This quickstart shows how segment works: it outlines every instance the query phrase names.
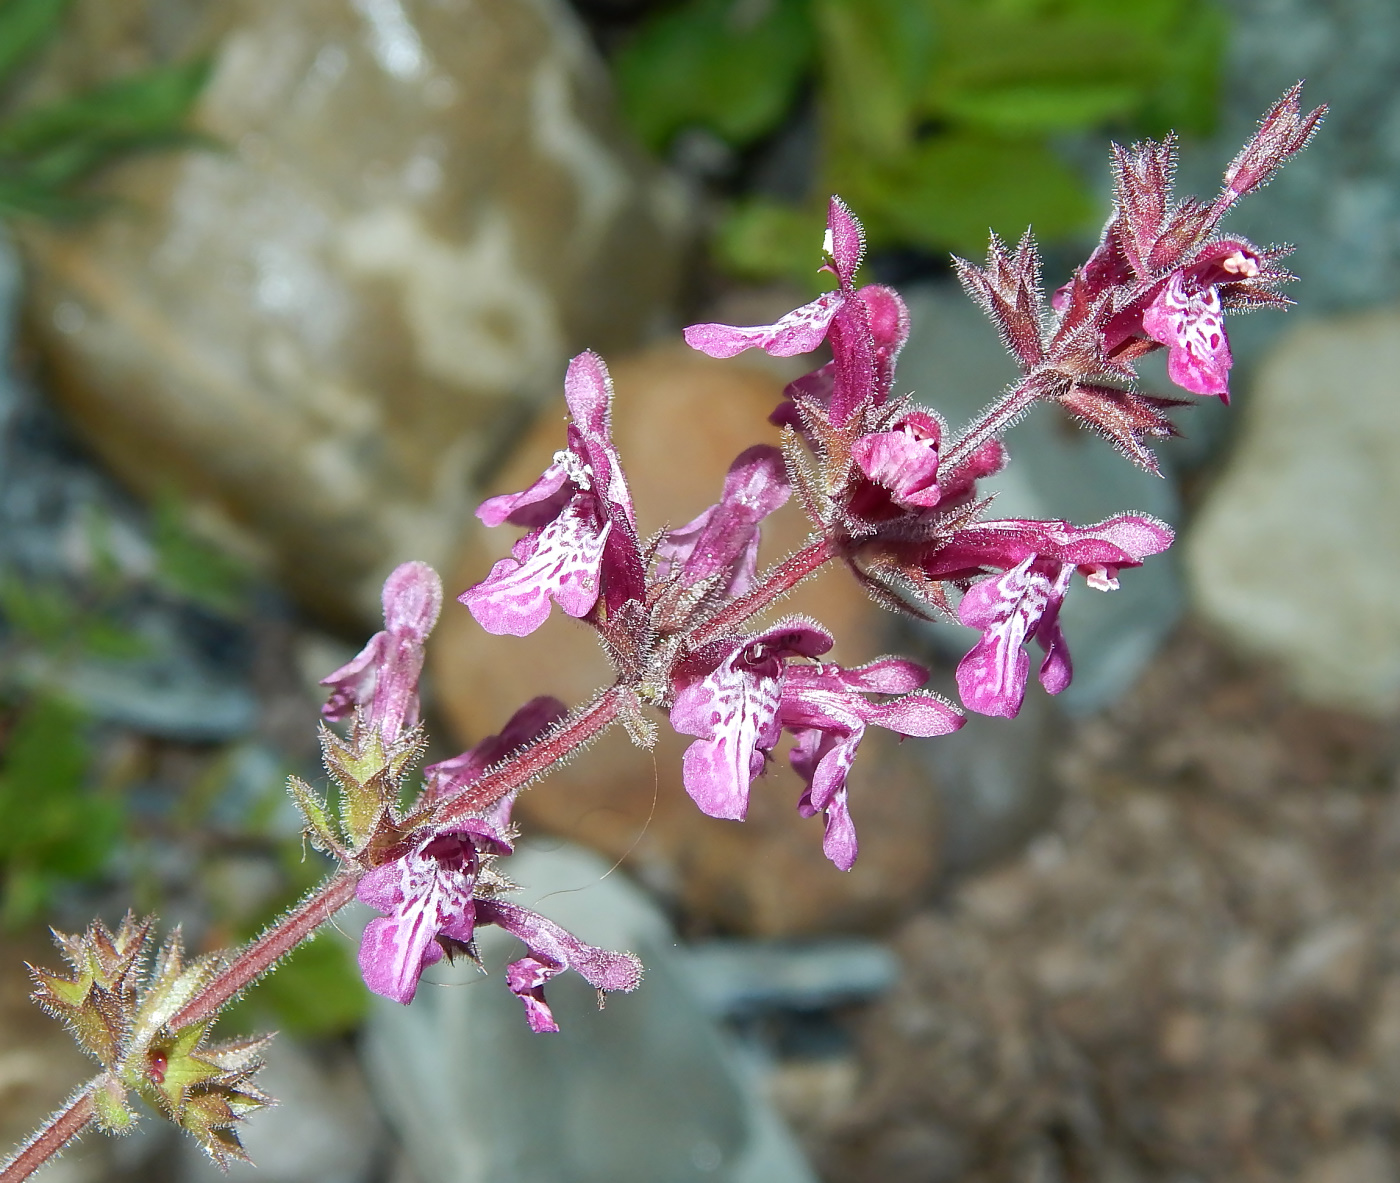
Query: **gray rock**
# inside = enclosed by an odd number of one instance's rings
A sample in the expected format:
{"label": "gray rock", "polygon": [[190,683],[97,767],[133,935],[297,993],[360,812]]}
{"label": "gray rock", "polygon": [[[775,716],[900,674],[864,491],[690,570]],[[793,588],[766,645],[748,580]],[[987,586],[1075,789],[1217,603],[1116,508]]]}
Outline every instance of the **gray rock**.
{"label": "gray rock", "polygon": [[885,993],[898,977],[898,962],[888,946],[868,940],[838,939],[800,943],[735,940],[715,940],[689,945],[680,953],[690,991],[708,1012],[719,1017],[743,1016],[766,1010],[783,1009],[811,1011],[869,999]]}
{"label": "gray rock", "polygon": [[144,494],[172,485],[191,501],[207,529],[263,561],[300,599],[344,625],[374,620],[382,576],[405,557],[444,563],[473,504],[472,482],[497,463],[502,443],[560,382],[567,355],[587,345],[607,352],[633,344],[664,322],[678,262],[686,202],[676,186],[634,155],[614,129],[603,66],[563,0],[484,5],[466,0],[242,0],[224,5],[146,0],[111,18],[106,0],[77,5],[82,36],[66,50],[66,77],[83,77],[144,50],[150,29],[187,25],[185,47],[217,35],[214,73],[198,109],[197,125],[225,148],[146,158],[123,167],[112,186],[128,207],[84,229],[26,236],[35,271],[33,323],[58,372],[65,407],[117,474]]}
{"label": "gray rock", "polygon": [[79,599],[97,583],[99,566],[106,562],[126,589],[111,606],[111,617],[141,643],[141,655],[113,661],[82,651],[55,657],[18,643],[0,620],[0,679],[12,689],[42,688],[63,693],[98,718],[148,734],[190,741],[218,741],[246,735],[256,723],[256,704],[249,686],[250,645],[238,623],[213,619],[172,597],[152,593],[149,585],[156,560],[147,516],[78,446],[39,393],[16,372],[9,360],[20,293],[19,262],[8,239],[0,241],[0,370],[0,575],[37,594],[51,589]]}
{"label": "gray rock", "polygon": [[1297,325],[1260,368],[1239,443],[1228,467],[1201,510],[1185,548],[1191,588],[1200,611],[1241,646],[1278,660],[1301,692],[1323,703],[1386,714],[1400,705],[1400,617],[1394,604],[1400,575],[1400,316],[1392,309]]}
{"label": "gray rock", "polygon": [[524,848],[510,860],[509,875],[526,886],[519,896],[590,942],[635,951],[647,966],[647,977],[635,994],[611,996],[600,1014],[594,992],[575,975],[564,974],[549,984],[549,999],[561,1026],[559,1035],[534,1036],[503,980],[502,965],[520,952],[518,944],[492,928],[479,933],[486,979],[468,964],[433,970],[410,1008],[383,1001],[372,1013],[366,1044],[369,1077],[421,1180],[432,1183],[489,1179],[496,1183],[684,1183],[721,1179],[733,1183],[810,1183],[812,1175],[749,1073],[691,992],[686,962],[674,953],[675,936],[651,903],[597,857],[568,846]]}

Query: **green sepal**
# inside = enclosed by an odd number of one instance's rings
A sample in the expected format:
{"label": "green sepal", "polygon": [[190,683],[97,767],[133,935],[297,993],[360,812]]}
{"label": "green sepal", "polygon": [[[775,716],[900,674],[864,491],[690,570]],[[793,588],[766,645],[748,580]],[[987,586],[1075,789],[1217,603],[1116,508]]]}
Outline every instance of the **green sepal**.
{"label": "green sepal", "polygon": [[132,1132],[137,1126],[139,1119],[137,1113],[127,1104],[127,1091],[118,1079],[108,1076],[92,1093],[95,1121],[99,1129],[108,1134],[124,1134]]}
{"label": "green sepal", "polygon": [[306,830],[310,835],[313,846],[322,852],[339,854],[342,850],[341,839],[330,817],[325,801],[312,787],[299,777],[293,775],[288,777],[288,790],[307,822]]}

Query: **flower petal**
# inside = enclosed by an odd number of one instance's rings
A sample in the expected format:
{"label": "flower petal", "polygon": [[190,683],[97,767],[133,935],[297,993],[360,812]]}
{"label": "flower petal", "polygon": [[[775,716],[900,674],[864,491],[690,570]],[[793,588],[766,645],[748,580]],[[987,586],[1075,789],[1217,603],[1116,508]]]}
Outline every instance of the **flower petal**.
{"label": "flower petal", "polygon": [[1213,285],[1194,292],[1188,291],[1184,275],[1177,271],[1143,313],[1143,329],[1150,337],[1169,347],[1168,372],[1172,381],[1184,389],[1200,395],[1219,395],[1228,404],[1228,375],[1232,364],[1219,293]]}
{"label": "flower petal", "polygon": [[509,988],[522,1000],[531,1029],[538,1033],[558,1031],[558,1027],[545,1000],[543,990],[546,983],[564,969],[572,969],[598,990],[630,992],[641,982],[642,965],[633,954],[608,951],[583,942],[559,925],[536,913],[501,900],[481,900],[478,904],[478,923],[497,925],[525,943],[531,955],[511,964],[506,971]]}
{"label": "flower petal", "polygon": [[541,626],[549,615],[551,597],[568,616],[584,617],[598,600],[603,551],[613,524],[610,520],[599,528],[591,513],[587,494],[579,494],[564,513],[535,533],[526,536],[516,546],[513,557],[498,561],[487,578],[458,597],[485,630],[497,635],[527,636]]}
{"label": "flower petal", "polygon": [[487,736],[472,748],[456,757],[423,768],[423,775],[433,799],[440,800],[460,792],[474,783],[488,768],[537,738],[566,715],[567,709],[561,701],[551,696],[538,696],[520,707],[508,721],[499,734]]}
{"label": "flower petal", "polygon": [[711,323],[692,325],[684,330],[685,341],[693,348],[715,358],[730,358],[750,348],[758,347],[772,356],[783,357],[805,354],[814,350],[825,340],[828,328],[843,300],[841,291],[827,293],[787,314],[771,325],[742,327]]}
{"label": "flower petal", "polygon": [[1030,663],[1022,645],[1037,626],[1049,600],[1050,579],[1032,569],[1033,555],[1002,575],[982,580],[968,590],[958,611],[962,623],[983,629],[983,636],[958,665],[956,676],[963,703],[970,709],[994,716],[1015,717],[1023,701]]}
{"label": "flower petal", "polygon": [[791,494],[781,450],[769,445],[756,445],[742,452],[729,468],[720,501],[679,530],[670,532],[657,550],[664,563],[657,573],[665,579],[673,562],[682,565],[682,579],[687,586],[727,570],[731,573],[726,590],[731,597],[743,594],[752,584],[756,568],[760,521],[786,502]]}

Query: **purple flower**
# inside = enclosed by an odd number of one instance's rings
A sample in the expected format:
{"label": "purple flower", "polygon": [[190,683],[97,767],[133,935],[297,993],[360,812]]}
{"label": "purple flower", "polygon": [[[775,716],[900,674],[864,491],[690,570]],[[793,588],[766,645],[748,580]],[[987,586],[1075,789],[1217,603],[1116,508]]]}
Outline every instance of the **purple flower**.
{"label": "purple flower", "polygon": [[767,326],[738,327],[712,323],[695,325],[685,329],[685,339],[690,346],[713,357],[726,358],[755,346],[774,356],[790,356],[812,351],[825,340],[831,344],[832,362],[788,387],[790,400],[775,413],[781,420],[796,422],[792,409],[795,402],[804,400],[821,404],[824,414],[837,428],[845,425],[867,408],[882,403],[890,391],[896,358],[909,332],[908,312],[894,291],[874,284],[856,290],[853,282],[866,248],[862,225],[839,198],[831,198],[824,250],[829,262],[822,268],[835,274],[840,286]]}
{"label": "purple flower", "polygon": [[716,575],[727,573],[724,591],[730,598],[742,595],[752,587],[756,576],[760,521],[786,502],[791,494],[781,450],[768,445],[756,445],[742,452],[728,470],[720,501],[683,526],[668,533],[658,547],[658,578],[666,579],[678,571],[684,587]]}
{"label": "purple flower", "polygon": [[1049,693],[1058,694],[1071,682],[1072,664],[1057,618],[1071,578],[1077,568],[1097,590],[1115,590],[1119,568],[1139,566],[1146,556],[1166,550],[1174,536],[1169,526],[1145,515],[1123,514],[1089,527],[1076,527],[1062,521],[1003,520],[982,522],[958,531],[923,561],[928,578],[946,580],[973,580],[989,569],[998,573],[971,583],[958,609],[962,623],[982,630],[983,636],[958,666],[957,678],[964,705],[980,713],[1014,718],[1024,699],[1030,661],[1022,646],[1034,638],[1046,653],[1038,675]]}
{"label": "purple flower", "polygon": [[321,714],[332,721],[345,719],[356,711],[368,708],[366,723],[379,732],[387,746],[419,722],[418,680],[423,666],[423,646],[438,617],[442,599],[442,584],[436,572],[424,562],[406,562],[394,570],[385,582],[382,594],[385,629],[375,634],[355,658],[320,682],[332,690]]}
{"label": "purple flower", "polygon": [[[846,777],[867,725],[877,724],[907,736],[947,735],[964,722],[956,708],[931,695],[910,693],[927,681],[927,672],[912,662],[887,657],[850,671],[834,664],[798,665],[791,658],[819,656],[831,647],[831,635],[809,622],[793,619],[764,634],[717,643],[699,651],[679,668],[671,721],[677,732],[698,737],[685,754],[683,765],[685,788],[703,811],[711,816],[740,820],[746,815],[750,786],[786,728],[796,736],[790,763],[809,785],[798,806],[802,815],[826,814],[825,853],[840,869],[849,870],[858,851],[848,807]],[[870,702],[869,694],[902,696],[889,701]]]}
{"label": "purple flower", "polygon": [[631,497],[610,434],[611,381],[602,359],[588,351],[571,360],[564,385],[571,418],[566,445],[534,485],[522,492],[489,498],[476,513],[488,527],[508,522],[530,529],[512,548],[512,557],[496,562],[489,576],[459,597],[487,632],[525,637],[548,618],[551,598],[568,616],[585,617],[602,597],[610,611],[644,596],[645,582]]}
{"label": "purple flower", "polygon": [[640,981],[641,965],[633,955],[611,952],[586,944],[546,918],[486,894],[478,895],[484,860],[512,850],[504,838],[484,821],[468,820],[455,828],[429,835],[405,854],[367,873],[357,885],[357,898],[385,914],[366,925],[358,954],[365,984],[374,992],[404,1004],[412,1002],[423,970],[441,960],[445,953],[470,952],[476,925],[494,924],[525,941],[530,955],[507,967],[507,985],[524,1003],[528,1022],[535,1032],[558,1031],[543,994],[544,983],[565,969],[573,969],[599,990],[633,990]]}
{"label": "purple flower", "polygon": [[482,900],[477,903],[477,921],[496,925],[520,939],[528,947],[529,955],[507,966],[508,987],[522,1000],[531,1029],[537,1033],[554,1032],[559,1029],[544,998],[544,985],[561,971],[572,969],[597,990],[630,992],[641,982],[642,964],[631,954],[613,952],[589,945],[541,915],[498,899]]}
{"label": "purple flower", "polygon": [[852,459],[866,479],[851,496],[847,507],[853,515],[867,521],[878,521],[908,511],[916,512],[936,506],[943,495],[937,482],[942,427],[936,418],[924,412],[912,411],[890,425],[889,429],[859,437],[852,446]]}
{"label": "purple flower", "polygon": [[683,774],[686,790],[708,816],[740,820],[746,815],[750,782],[762,771],[767,753],[776,745],[781,732],[778,716],[785,663],[792,657],[814,657],[829,651],[834,641],[828,632],[813,623],[795,617],[762,634],[715,642],[700,649],[677,667],[670,721],[678,733],[699,737],[684,753]]}
{"label": "purple flower", "polygon": [[1169,347],[1168,372],[1172,381],[1184,389],[1200,395],[1217,395],[1228,404],[1228,373],[1233,363],[1224,326],[1224,310],[1218,286],[1253,279],[1261,275],[1260,257],[1245,244],[1219,243],[1211,256],[1196,265],[1173,272],[1142,314],[1142,328],[1150,338]]}
{"label": "purple flower", "polygon": [[483,853],[496,854],[510,853],[510,845],[483,822],[466,822],[454,830],[432,834],[402,856],[368,872],[357,884],[356,898],[386,915],[366,925],[359,950],[359,962],[365,983],[371,991],[407,1005],[413,999],[423,970],[442,959],[445,945],[456,951],[470,946],[476,921],[474,893]]}
{"label": "purple flower", "polygon": [[[877,724],[904,736],[932,737],[948,734],[964,725],[964,715],[935,696],[913,693],[927,681],[928,672],[913,662],[895,658],[883,658],[851,670],[834,664],[790,665],[784,671],[778,721],[796,737],[790,756],[791,767],[808,783],[798,807],[803,816],[825,813],[824,853],[839,869],[850,870],[858,854],[857,836],[849,813],[846,779],[867,725]],[[868,694],[901,696],[888,701],[870,702]]]}

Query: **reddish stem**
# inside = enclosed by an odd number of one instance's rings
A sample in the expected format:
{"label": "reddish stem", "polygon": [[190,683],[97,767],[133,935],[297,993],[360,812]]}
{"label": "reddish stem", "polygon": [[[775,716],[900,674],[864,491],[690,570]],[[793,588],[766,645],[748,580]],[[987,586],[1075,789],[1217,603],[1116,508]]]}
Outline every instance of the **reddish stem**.
{"label": "reddish stem", "polygon": [[293,910],[246,947],[178,1012],[169,1020],[168,1027],[175,1029],[213,1018],[227,1002],[269,970],[282,958],[351,900],[362,872],[358,870],[343,870],[330,878]]}
{"label": "reddish stem", "polygon": [[818,537],[767,573],[758,585],[746,594],[732,601],[696,629],[689,642],[694,647],[714,639],[730,628],[741,623],[766,608],[836,555],[836,544],[827,537]]}
{"label": "reddish stem", "polygon": [[959,468],[967,462],[979,448],[1014,425],[1037,400],[1036,386],[1028,379],[1017,386],[969,427],[940,460],[940,482],[946,486],[956,483]]}
{"label": "reddish stem", "polygon": [[60,1152],[67,1144],[84,1130],[94,1117],[93,1089],[98,1085],[95,1081],[51,1118],[0,1170],[0,1183],[19,1183]]}
{"label": "reddish stem", "polygon": [[528,784],[566,756],[598,735],[617,719],[628,691],[619,684],[606,689],[590,706],[580,711],[558,728],[549,732],[482,777],[460,793],[444,802],[434,813],[434,824],[440,826],[486,810],[514,791]]}

